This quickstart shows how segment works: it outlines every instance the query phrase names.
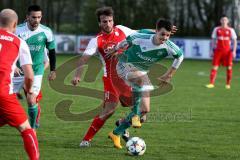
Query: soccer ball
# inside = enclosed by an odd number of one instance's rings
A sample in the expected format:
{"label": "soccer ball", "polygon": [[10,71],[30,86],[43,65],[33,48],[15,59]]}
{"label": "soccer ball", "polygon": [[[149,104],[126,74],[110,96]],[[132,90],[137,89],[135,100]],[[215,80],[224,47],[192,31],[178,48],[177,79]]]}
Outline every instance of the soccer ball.
{"label": "soccer ball", "polygon": [[146,145],[143,139],[142,139],[138,137],[133,137],[127,141],[126,146],[128,153],[129,154],[135,156],[139,155],[143,155],[146,150]]}

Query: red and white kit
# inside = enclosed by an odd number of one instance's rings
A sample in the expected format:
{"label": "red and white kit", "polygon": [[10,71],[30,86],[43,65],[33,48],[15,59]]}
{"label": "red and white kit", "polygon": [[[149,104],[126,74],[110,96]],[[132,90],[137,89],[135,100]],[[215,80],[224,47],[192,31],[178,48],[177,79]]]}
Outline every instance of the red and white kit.
{"label": "red and white kit", "polygon": [[215,27],[213,32],[212,34],[212,38],[215,39],[216,39],[216,41],[213,58],[213,66],[218,66],[222,64],[224,66],[232,66],[233,54],[232,56],[231,45],[231,40],[236,39],[237,39],[237,36],[233,28],[229,27],[227,28],[219,27]]}
{"label": "red and white kit", "polygon": [[104,65],[104,74],[103,78],[104,88],[104,98],[105,102],[118,102],[119,99],[123,106],[127,106],[131,105],[132,98],[131,94],[131,88],[127,85],[125,83],[122,79],[118,77],[116,70],[117,59],[115,59],[107,58],[106,55],[113,47],[123,40],[129,35],[135,32],[137,32],[124,26],[118,25],[113,28],[113,32],[109,34],[104,33],[100,32],[95,38],[91,39],[86,49],[83,54],[86,55],[90,55],[99,54],[101,60],[103,65]]}

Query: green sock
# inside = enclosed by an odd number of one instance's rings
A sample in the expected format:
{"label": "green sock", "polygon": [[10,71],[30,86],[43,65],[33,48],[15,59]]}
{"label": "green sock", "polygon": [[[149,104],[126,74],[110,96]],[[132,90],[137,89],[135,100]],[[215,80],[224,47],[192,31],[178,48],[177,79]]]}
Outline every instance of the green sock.
{"label": "green sock", "polygon": [[135,114],[132,112],[130,112],[130,113],[120,125],[113,130],[113,134],[118,135],[122,135],[126,129],[130,127],[131,125],[131,120],[132,118]]}
{"label": "green sock", "polygon": [[140,91],[140,87],[137,89],[133,89],[133,109],[132,110],[135,115],[139,115],[139,117],[141,113],[140,112],[140,107],[142,96],[142,92]]}
{"label": "green sock", "polygon": [[119,126],[114,129],[113,134],[118,135],[122,135],[126,129],[130,127],[131,125],[132,117],[135,115],[139,115],[139,116],[141,115],[140,111],[141,97],[142,99],[141,87],[137,87],[137,86],[133,88],[133,107],[132,112],[130,112],[128,116],[125,118],[124,122],[122,122]]}
{"label": "green sock", "polygon": [[28,109],[29,121],[32,128],[35,129],[36,127],[36,121],[38,113],[38,108],[37,104],[35,104],[28,107]]}

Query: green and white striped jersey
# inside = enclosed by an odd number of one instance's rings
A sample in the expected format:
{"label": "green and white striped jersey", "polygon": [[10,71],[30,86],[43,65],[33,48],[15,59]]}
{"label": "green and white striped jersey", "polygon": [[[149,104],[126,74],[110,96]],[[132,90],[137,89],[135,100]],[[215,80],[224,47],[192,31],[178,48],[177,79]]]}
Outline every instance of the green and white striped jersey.
{"label": "green and white striped jersey", "polygon": [[183,53],[179,47],[169,40],[164,43],[160,45],[154,45],[153,42],[153,38],[154,34],[136,33],[134,33],[126,38],[128,45],[129,43],[129,48],[121,55],[119,61],[121,62],[130,63],[132,64],[139,69],[143,71],[148,71],[150,67],[150,66],[168,56],[173,56],[174,58],[178,58],[183,55]]}
{"label": "green and white striped jersey", "polygon": [[55,43],[53,34],[50,28],[40,24],[36,30],[32,31],[28,28],[26,21],[25,23],[19,25],[16,30],[16,34],[21,38],[24,40],[25,40],[29,47],[33,63],[33,67],[34,75],[43,75],[44,71],[44,50],[46,47],[49,51],[50,50],[55,48]]}

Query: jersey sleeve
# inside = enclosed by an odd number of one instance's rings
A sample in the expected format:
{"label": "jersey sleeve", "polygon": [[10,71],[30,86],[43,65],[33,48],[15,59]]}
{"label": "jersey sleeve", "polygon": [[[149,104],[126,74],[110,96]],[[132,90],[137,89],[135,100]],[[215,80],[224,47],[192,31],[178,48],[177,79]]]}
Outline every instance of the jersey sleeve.
{"label": "jersey sleeve", "polygon": [[235,31],[232,27],[231,30],[231,38],[233,39],[237,39],[237,36]]}
{"label": "jersey sleeve", "polygon": [[32,61],[30,52],[29,48],[27,44],[24,40],[20,39],[21,43],[20,41],[19,56],[19,60],[20,66],[22,66],[28,64],[32,64]]}
{"label": "jersey sleeve", "polygon": [[132,34],[128,36],[127,36],[125,40],[128,44],[130,47],[133,43],[134,39],[136,39],[138,36],[138,32],[136,32]]}
{"label": "jersey sleeve", "polygon": [[141,29],[137,31],[140,33],[151,34],[155,34],[156,33],[155,30],[149,29]]}
{"label": "jersey sleeve", "polygon": [[44,52],[44,62],[49,62],[48,51],[45,47]]}
{"label": "jersey sleeve", "polygon": [[174,58],[178,58],[182,56],[183,56],[183,52],[182,51],[179,47],[169,40],[165,43],[167,44],[167,48],[168,54],[174,57]]}
{"label": "jersey sleeve", "polygon": [[133,30],[125,26],[121,25],[117,25],[116,27],[123,31],[127,38],[127,36],[130,36],[128,35],[138,32],[135,30]]}
{"label": "jersey sleeve", "polygon": [[217,32],[217,27],[215,27],[212,33],[211,37],[212,39],[216,39],[217,37],[216,30]]}
{"label": "jersey sleeve", "polygon": [[92,56],[92,55],[96,54],[97,50],[97,38],[92,38],[89,42],[83,54],[84,55],[88,55]]}
{"label": "jersey sleeve", "polygon": [[53,33],[51,29],[49,29],[47,33],[46,31],[47,37],[46,48],[49,50],[55,49],[55,41]]}

